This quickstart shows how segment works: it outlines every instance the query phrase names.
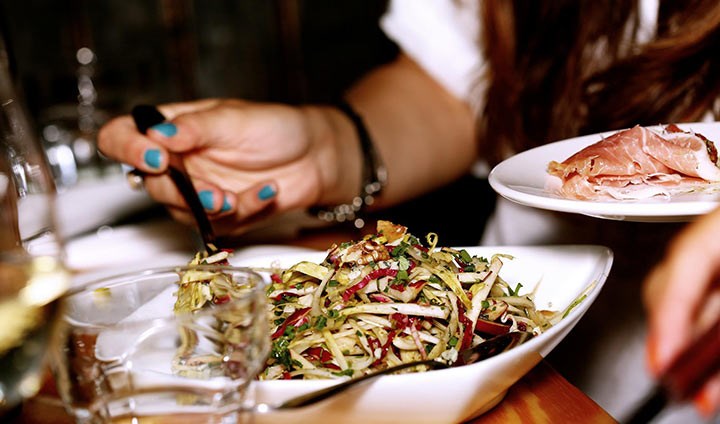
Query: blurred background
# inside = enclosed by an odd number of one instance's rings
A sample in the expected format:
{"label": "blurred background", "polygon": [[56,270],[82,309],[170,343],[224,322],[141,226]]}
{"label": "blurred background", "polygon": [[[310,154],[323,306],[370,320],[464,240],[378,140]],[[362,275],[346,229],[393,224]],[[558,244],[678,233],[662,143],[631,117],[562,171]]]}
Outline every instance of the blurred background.
{"label": "blurred background", "polygon": [[[135,104],[189,100],[204,97],[229,97],[297,103],[311,101],[330,101],[368,68],[393,57],[396,48],[383,35],[376,24],[385,6],[385,0],[358,0],[339,2],[328,0],[222,0],[204,1],[182,0],[33,0],[25,1],[3,0],[0,15],[15,72],[31,114],[35,118],[45,142],[68,145],[79,167],[98,164],[91,143],[98,127],[110,117],[128,112]],[[71,184],[74,180],[67,175],[60,183]]]}
{"label": "blurred background", "polygon": [[[119,165],[105,160],[95,147],[95,137],[101,125],[115,115],[128,113],[134,105],[141,103],[153,104],[209,97],[236,97],[254,100],[290,102],[332,102],[347,87],[369,69],[394,58],[398,49],[380,30],[378,23],[388,0],[207,0],[0,0],[0,26],[8,48],[12,68],[54,172],[59,189],[69,204],[101,194],[112,199],[102,204],[108,211],[97,211],[75,221],[75,227],[67,230],[73,235],[149,207],[148,198],[127,189]],[[419,207],[426,213],[444,209],[448,201],[477,188],[474,181],[462,180],[456,187],[383,213],[383,217],[412,226],[417,234],[438,230],[443,214],[431,225],[416,214]],[[445,241],[452,244],[476,244],[482,227],[475,222],[476,234],[448,226]]]}

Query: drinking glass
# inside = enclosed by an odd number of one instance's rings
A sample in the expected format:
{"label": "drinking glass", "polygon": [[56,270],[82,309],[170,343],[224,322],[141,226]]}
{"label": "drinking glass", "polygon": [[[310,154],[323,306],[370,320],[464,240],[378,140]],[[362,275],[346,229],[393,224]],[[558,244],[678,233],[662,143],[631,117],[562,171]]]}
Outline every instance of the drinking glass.
{"label": "drinking glass", "polygon": [[25,109],[17,94],[9,70],[7,53],[0,37],[0,418],[18,406],[23,399],[35,395],[42,382],[45,353],[52,342],[55,317],[58,313],[58,299],[68,286],[68,276],[63,266],[63,250],[55,222],[55,186],[43,152],[29,122]]}
{"label": "drinking glass", "polygon": [[[253,399],[248,388],[264,365],[270,343],[264,282],[260,276],[249,269],[210,265],[206,266],[153,269],[105,278],[69,292],[64,298],[62,341],[55,363],[56,385],[68,410],[80,423],[133,422],[159,422],[228,423],[245,422],[253,417],[239,411],[249,410]],[[192,301],[203,298],[208,283],[217,278],[227,281],[228,293],[218,302],[209,302],[191,312],[177,311],[175,305],[181,279],[184,285],[190,272],[202,276]]]}

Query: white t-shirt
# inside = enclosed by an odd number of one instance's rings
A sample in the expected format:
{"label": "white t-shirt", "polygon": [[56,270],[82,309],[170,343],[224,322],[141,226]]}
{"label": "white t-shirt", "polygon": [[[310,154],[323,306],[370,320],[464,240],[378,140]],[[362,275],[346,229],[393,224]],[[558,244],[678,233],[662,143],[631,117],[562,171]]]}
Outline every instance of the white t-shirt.
{"label": "white t-shirt", "polygon": [[[481,36],[479,20],[479,0],[391,0],[387,11],[381,19],[380,24],[386,35],[402,48],[404,52],[418,63],[450,92],[459,98],[471,103],[477,100],[474,90],[482,75],[486,63],[478,48],[481,43]],[[654,33],[654,25],[657,14],[658,0],[643,0],[641,4],[641,25],[638,36],[641,42],[650,38]]]}
{"label": "white t-shirt", "polygon": [[471,94],[474,85],[480,77],[484,62],[478,50],[479,35],[478,4],[475,0],[450,1],[446,0],[392,0],[385,15],[381,18],[380,25],[389,38],[396,42],[408,56],[412,58],[452,94],[468,102],[473,102]]}
{"label": "white t-shirt", "polygon": [[[475,0],[392,0],[385,15],[381,19],[380,24],[383,30],[408,56],[412,58],[451,93],[470,104],[476,112],[482,107],[484,86],[481,79],[484,71],[485,61],[480,52],[479,2]],[[500,198],[495,212],[488,222],[480,245],[531,245],[574,241],[578,228],[568,228],[564,218],[555,214],[524,207]],[[641,41],[649,39],[653,34],[658,4],[657,0],[644,0],[641,4],[641,26],[638,36]],[[475,170],[488,170],[480,162]],[[596,230],[592,229],[583,239],[595,234]],[[564,238],[562,234],[573,234],[572,238]],[[579,229],[586,229],[586,225],[581,225]]]}
{"label": "white t-shirt", "polygon": [[[616,418],[622,420],[652,384],[646,372],[643,353],[645,324],[640,292],[642,280],[655,260],[662,254],[666,242],[681,228],[681,224],[643,224],[607,221],[576,215],[554,213],[525,207],[500,198],[495,212],[487,224],[480,244],[496,246],[571,243],[589,243],[610,246],[615,253],[615,264],[601,295],[565,342],[560,344],[551,355],[556,355],[556,365],[570,364],[560,370],[570,381],[588,394]],[[478,3],[474,0],[391,0],[388,10],[380,22],[382,28],[393,41],[451,93],[469,103],[477,111],[482,105],[483,97],[472,90],[484,86],[478,83],[485,65],[478,46],[480,33]],[[658,8],[658,0],[643,0],[641,4],[641,27],[638,35],[640,43],[652,37]],[[681,422],[698,421],[690,409],[665,411],[665,417],[679,417]]]}

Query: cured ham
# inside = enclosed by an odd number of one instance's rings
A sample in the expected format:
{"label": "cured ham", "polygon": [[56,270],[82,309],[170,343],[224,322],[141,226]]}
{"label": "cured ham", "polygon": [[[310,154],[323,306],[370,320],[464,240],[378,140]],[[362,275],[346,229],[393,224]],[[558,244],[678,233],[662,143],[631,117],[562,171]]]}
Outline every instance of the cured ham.
{"label": "cured ham", "polygon": [[718,156],[714,143],[700,134],[684,131],[672,123],[658,130],[638,126],[618,132],[579,151],[562,162],[551,161],[547,169],[550,176],[549,186],[563,197],[586,200],[613,199],[640,199],[660,195],[666,196],[706,188],[716,182],[720,182],[720,169],[717,164]]}

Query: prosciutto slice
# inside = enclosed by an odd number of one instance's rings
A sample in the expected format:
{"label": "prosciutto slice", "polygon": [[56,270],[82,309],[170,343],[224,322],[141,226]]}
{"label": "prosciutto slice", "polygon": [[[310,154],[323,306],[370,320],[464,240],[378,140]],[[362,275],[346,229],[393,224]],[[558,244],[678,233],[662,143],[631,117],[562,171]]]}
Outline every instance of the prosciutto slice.
{"label": "prosciutto slice", "polygon": [[548,174],[553,177],[548,184],[563,197],[586,200],[613,199],[640,199],[660,195],[665,196],[707,187],[714,182],[720,182],[720,169],[717,165],[718,155],[714,144],[699,134],[684,131],[675,125],[669,125],[658,131],[639,126],[618,132],[583,149],[561,162],[551,161],[548,166]]}

